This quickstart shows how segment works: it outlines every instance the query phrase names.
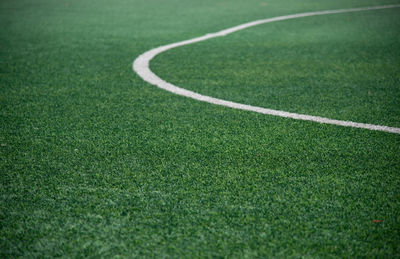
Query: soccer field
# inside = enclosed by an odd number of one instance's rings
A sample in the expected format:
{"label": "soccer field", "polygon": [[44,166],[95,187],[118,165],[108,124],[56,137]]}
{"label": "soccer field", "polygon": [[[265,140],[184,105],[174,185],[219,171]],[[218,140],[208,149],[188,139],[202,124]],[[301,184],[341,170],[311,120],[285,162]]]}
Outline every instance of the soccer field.
{"label": "soccer field", "polygon": [[[199,101],[165,91],[147,82],[132,70],[132,63],[138,56],[154,48],[198,37],[257,20],[307,12],[399,4],[399,0],[219,0],[113,0],[2,0],[0,4],[1,87],[0,104],[0,257],[183,257],[262,258],[279,257],[400,257],[400,134],[299,120],[240,110]],[[338,120],[400,128],[400,8],[383,9],[305,17],[262,24],[224,36],[168,50],[152,58],[149,68],[166,82],[202,95],[257,107]]]}

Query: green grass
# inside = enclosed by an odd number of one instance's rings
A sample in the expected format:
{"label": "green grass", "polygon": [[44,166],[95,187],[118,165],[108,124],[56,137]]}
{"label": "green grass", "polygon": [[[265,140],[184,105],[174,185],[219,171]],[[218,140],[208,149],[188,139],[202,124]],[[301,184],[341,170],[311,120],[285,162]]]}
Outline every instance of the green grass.
{"label": "green grass", "polygon": [[[0,257],[109,257],[113,256],[134,257],[400,257],[400,135],[292,120],[235,110],[199,102],[166,92],[144,82],[131,69],[132,61],[140,54],[154,47],[191,38],[257,19],[307,11],[399,3],[393,0],[337,1],[304,0],[244,1],[121,0],[109,1],[4,0],[0,4],[1,87],[0,108]],[[218,97],[265,107],[398,127],[400,123],[399,78],[399,10],[381,10],[371,12],[314,17],[263,25],[224,37],[168,51],[151,62],[152,69],[165,79],[186,88]]]}

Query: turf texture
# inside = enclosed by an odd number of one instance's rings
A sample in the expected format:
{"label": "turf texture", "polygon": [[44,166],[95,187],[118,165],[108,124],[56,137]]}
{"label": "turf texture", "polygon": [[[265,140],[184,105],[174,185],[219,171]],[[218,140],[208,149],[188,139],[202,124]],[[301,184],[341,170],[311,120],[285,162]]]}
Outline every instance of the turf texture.
{"label": "turf texture", "polygon": [[[301,12],[400,3],[394,0],[336,1],[303,0],[239,1],[125,0],[105,1],[5,0],[0,2],[0,70],[0,257],[225,257],[248,258],[275,257],[400,257],[400,135],[278,118],[206,104],[168,93],[144,82],[131,70],[132,61],[140,54],[154,47],[191,38],[253,20]],[[224,37],[168,51],[152,61],[151,68],[165,79],[182,87],[221,98],[260,106],[354,121],[400,127],[399,81],[399,9],[313,17],[263,25]]]}

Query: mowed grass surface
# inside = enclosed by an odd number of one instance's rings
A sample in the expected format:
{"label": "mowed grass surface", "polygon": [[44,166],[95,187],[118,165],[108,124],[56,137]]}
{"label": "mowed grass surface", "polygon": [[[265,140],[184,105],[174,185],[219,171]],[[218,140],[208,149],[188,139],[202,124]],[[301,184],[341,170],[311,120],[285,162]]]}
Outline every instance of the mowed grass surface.
{"label": "mowed grass surface", "polygon": [[[395,1],[237,1],[97,1],[18,1],[0,2],[2,28],[0,32],[1,53],[0,136],[0,257],[87,257],[109,256],[178,257],[375,257],[399,257],[400,207],[400,135],[297,121],[234,110],[198,102],[163,91],[142,81],[131,69],[133,59],[148,49],[216,31],[252,20],[306,11],[399,3]],[[389,70],[380,67],[375,73],[364,73],[366,77],[380,82],[381,93],[372,82],[365,90],[357,79],[362,79],[355,68],[351,76],[338,69],[331,72],[344,76],[347,87],[314,74],[300,80],[301,71],[318,72],[318,63],[325,77],[329,62],[319,59],[321,54],[331,54],[335,65],[358,66],[357,38],[342,37],[359,33],[360,21],[373,19],[368,28],[390,26],[381,46],[394,42],[388,50],[395,54],[399,52],[395,25],[398,12],[387,10],[360,14],[317,17],[265,25],[236,34],[164,53],[152,62],[152,66],[168,79],[180,75],[185,87],[207,91],[225,99],[248,101],[252,104],[275,108],[280,107],[343,119],[359,118],[363,122],[398,125],[398,81],[395,76],[397,56],[390,59],[386,51],[377,53],[365,52],[366,59],[373,63],[383,59]],[[286,74],[279,67],[279,52],[289,57],[293,48],[281,50],[280,45],[299,36],[301,47],[298,52],[299,60],[311,58],[311,67],[304,67],[280,85],[276,82]],[[318,92],[299,95],[299,98],[311,97],[305,105],[289,102],[297,89],[283,90],[294,86],[304,88],[310,87]],[[373,117],[357,102],[367,88],[377,96],[371,108]],[[213,74],[205,69],[206,61],[217,67],[222,62],[240,69]],[[320,107],[318,97],[327,91],[319,87],[319,81],[335,88],[327,105]],[[248,74],[266,70],[263,55],[278,75],[274,78]],[[225,81],[230,90],[207,88],[209,77]],[[344,112],[335,112],[339,94],[343,95],[343,104],[351,106]],[[305,29],[315,35],[315,53],[308,45]],[[331,35],[314,27],[329,26],[330,21],[338,25]],[[181,62],[203,68],[181,74]],[[205,58],[210,52],[202,53],[205,49],[225,51]],[[338,53],[331,53],[332,41],[337,41]],[[342,41],[354,48],[354,53],[341,46]],[[342,61],[348,53],[355,59],[348,63]],[[349,88],[354,95],[355,105],[350,101]],[[244,45],[236,50],[222,47]],[[246,70],[237,64],[243,62],[250,68]],[[368,64],[360,67],[362,71],[369,71]],[[271,46],[275,49],[272,53],[263,51]],[[319,33],[327,43],[325,51]],[[284,96],[277,102],[273,95]],[[282,67],[293,69],[289,62]],[[193,85],[193,74],[199,77]],[[342,25],[349,19],[348,29]],[[257,78],[260,84],[247,79]],[[234,85],[235,77],[242,83]],[[386,112],[375,112],[378,108]]]}

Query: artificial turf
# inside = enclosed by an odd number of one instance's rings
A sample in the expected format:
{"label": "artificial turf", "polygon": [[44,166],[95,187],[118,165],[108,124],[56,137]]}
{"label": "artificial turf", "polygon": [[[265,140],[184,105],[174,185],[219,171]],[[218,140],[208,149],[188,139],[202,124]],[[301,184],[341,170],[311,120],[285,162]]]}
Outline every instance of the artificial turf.
{"label": "artificial turf", "polygon": [[[0,257],[135,257],[400,257],[400,135],[278,118],[201,103],[163,91],[142,81],[131,69],[132,60],[148,49],[212,32],[253,20],[300,12],[399,3],[399,1],[355,0],[322,1],[310,0],[238,1],[126,0],[104,1],[5,0],[0,3],[1,85],[0,108]],[[399,9],[306,18],[259,26],[221,38],[168,51],[152,61],[151,68],[164,78],[186,88],[222,98],[261,106],[361,122],[399,126]]]}

